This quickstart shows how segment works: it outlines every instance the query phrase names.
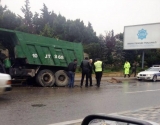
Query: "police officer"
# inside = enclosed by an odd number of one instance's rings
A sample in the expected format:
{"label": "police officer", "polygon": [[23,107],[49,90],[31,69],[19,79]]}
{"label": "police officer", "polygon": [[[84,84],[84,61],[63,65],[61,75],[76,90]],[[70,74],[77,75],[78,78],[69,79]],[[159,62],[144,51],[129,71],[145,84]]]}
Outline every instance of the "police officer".
{"label": "police officer", "polygon": [[126,77],[127,74],[129,78],[130,76],[129,72],[130,74],[130,63],[126,60],[125,64],[124,65],[124,75],[125,73],[124,77]]}
{"label": "police officer", "polygon": [[136,71],[138,64],[135,60],[134,63],[132,65],[132,69],[131,76],[133,73],[135,78],[136,76]]}
{"label": "police officer", "polygon": [[90,68],[90,64],[87,56],[86,58],[85,56],[85,60],[82,61],[80,66],[82,70],[82,75],[80,88],[81,87],[83,86],[84,77],[86,76],[86,82],[85,87],[88,87],[88,80]]}
{"label": "police officer", "polygon": [[103,62],[99,60],[101,59],[97,58],[95,63],[94,64],[94,69],[96,77],[97,87],[100,87],[100,84],[103,70],[104,66],[103,68]]}
{"label": "police officer", "polygon": [[92,76],[93,70],[92,72],[93,68],[92,70],[92,64],[93,60],[91,59],[89,59],[90,67],[89,76],[90,86],[94,86],[92,84]]}

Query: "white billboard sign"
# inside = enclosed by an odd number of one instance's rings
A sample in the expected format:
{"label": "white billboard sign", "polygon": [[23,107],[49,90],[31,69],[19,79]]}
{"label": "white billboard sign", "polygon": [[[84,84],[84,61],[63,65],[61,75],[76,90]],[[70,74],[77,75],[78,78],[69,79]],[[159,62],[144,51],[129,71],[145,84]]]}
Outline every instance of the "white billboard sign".
{"label": "white billboard sign", "polygon": [[145,24],[141,25],[127,26],[124,27],[124,39],[123,48],[127,50],[128,48],[128,50],[133,49],[153,49],[160,48],[160,23],[157,23],[153,24]]}

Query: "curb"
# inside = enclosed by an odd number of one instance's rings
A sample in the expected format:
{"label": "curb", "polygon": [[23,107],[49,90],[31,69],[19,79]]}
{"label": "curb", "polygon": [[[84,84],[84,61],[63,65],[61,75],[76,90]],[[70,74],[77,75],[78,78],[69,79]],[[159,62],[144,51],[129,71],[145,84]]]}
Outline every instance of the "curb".
{"label": "curb", "polygon": [[[130,77],[128,78],[120,77],[114,76],[116,77],[102,77],[101,81],[110,80],[112,78],[114,78],[118,80],[137,80],[136,77]],[[75,80],[76,81],[80,81],[81,79],[81,77],[77,77],[76,75]],[[95,77],[92,77],[92,81],[95,81],[96,80]],[[85,77],[84,80],[85,82]]]}

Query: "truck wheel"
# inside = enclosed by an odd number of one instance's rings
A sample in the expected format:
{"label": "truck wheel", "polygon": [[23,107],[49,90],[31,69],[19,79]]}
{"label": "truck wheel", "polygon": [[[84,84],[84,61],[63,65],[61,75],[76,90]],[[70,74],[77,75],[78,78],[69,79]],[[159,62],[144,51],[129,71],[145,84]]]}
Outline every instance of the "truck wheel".
{"label": "truck wheel", "polygon": [[43,70],[41,70],[36,77],[36,81],[40,86],[45,87],[49,87],[53,86],[55,82],[55,78],[53,72],[49,70],[45,69]]}
{"label": "truck wheel", "polygon": [[64,70],[60,70],[55,73],[56,85],[59,86],[65,86],[69,84],[69,78]]}
{"label": "truck wheel", "polygon": [[153,77],[153,82],[156,82],[157,80],[157,76],[155,74]]}

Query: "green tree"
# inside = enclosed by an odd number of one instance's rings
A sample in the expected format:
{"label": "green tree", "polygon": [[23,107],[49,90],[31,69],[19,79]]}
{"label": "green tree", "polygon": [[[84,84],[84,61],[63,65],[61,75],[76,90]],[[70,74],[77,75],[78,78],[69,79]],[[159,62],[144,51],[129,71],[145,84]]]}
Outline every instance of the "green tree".
{"label": "green tree", "polygon": [[60,13],[54,20],[53,22],[54,36],[56,38],[65,40],[65,33],[64,35],[66,22],[65,16],[64,18]]}
{"label": "green tree", "polygon": [[115,39],[113,31],[110,31],[108,34],[107,32],[105,36],[101,35],[100,35],[99,39],[102,47],[103,52],[102,53],[102,57],[104,62],[108,64],[112,64],[113,63],[113,59],[112,52],[114,51],[116,43],[116,39]]}
{"label": "green tree", "polygon": [[7,6],[5,4],[4,8],[1,4],[0,7],[0,18],[7,9]]}
{"label": "green tree", "polygon": [[37,12],[35,12],[35,13],[32,19],[33,19],[33,23],[34,31],[35,34],[40,34],[40,31],[41,33],[44,28],[43,25],[44,25],[42,17],[41,18]]}
{"label": "green tree", "polygon": [[116,39],[123,42],[123,33],[118,33],[120,34],[116,34],[115,37]]}
{"label": "green tree", "polygon": [[6,12],[7,6],[4,6],[4,7],[0,5],[0,27],[3,27],[3,17],[5,10]]}
{"label": "green tree", "polygon": [[158,49],[154,49],[152,50],[145,50],[145,56],[144,61],[145,59],[145,65],[149,67],[150,67],[155,64],[160,64],[160,60],[159,62],[160,56],[160,50]]}
{"label": "green tree", "polygon": [[80,33],[80,30],[78,25],[76,24],[78,24],[80,20],[74,20],[76,21],[68,20],[67,21],[67,22],[65,26],[64,27],[65,32],[64,30],[65,37],[68,41],[75,42],[80,42],[81,41],[79,37]]}
{"label": "green tree", "polygon": [[89,43],[91,44],[86,44],[82,45],[84,46],[84,52],[90,55],[89,56],[89,57],[95,60],[96,58],[100,58],[100,56],[102,52],[101,46],[100,43]]}
{"label": "green tree", "polygon": [[21,23],[21,21],[19,17],[17,16],[15,15],[17,14],[15,14],[9,10],[8,11],[7,6],[2,7],[4,6],[0,6],[0,26],[1,28],[12,29],[13,30],[17,28],[17,26],[18,28]]}
{"label": "green tree", "polygon": [[49,24],[50,13],[52,12],[49,12],[49,11],[46,5],[44,4],[43,3],[43,8],[39,10],[41,10],[42,11],[41,16],[41,17],[43,21],[43,23],[44,25],[48,23]]}
{"label": "green tree", "polygon": [[112,53],[113,63],[112,64],[116,70],[123,68],[121,66],[123,65],[124,61],[124,54],[125,54],[123,50],[123,42],[117,39],[116,40],[115,47]]}
{"label": "green tree", "polygon": [[92,25],[89,21],[88,24],[87,28],[86,26],[84,33],[86,34],[84,34],[85,38],[86,38],[84,42],[87,43],[98,42],[98,37],[96,36],[96,32],[94,32]]}
{"label": "green tree", "polygon": [[14,14],[14,13],[9,10],[5,11],[3,14],[3,18],[1,22],[3,25],[2,27],[8,29],[12,29],[13,30],[20,26],[21,22],[21,19]]}
{"label": "green tree", "polygon": [[[24,7],[22,6],[21,10],[24,14],[25,19],[24,17],[23,22],[23,24],[21,25],[24,25],[26,32],[30,33],[34,33],[34,28],[32,24],[32,19],[33,15],[31,11],[30,10],[30,4],[29,0],[25,0],[25,4]],[[24,26],[20,26],[22,27]]]}
{"label": "green tree", "polygon": [[137,50],[123,50],[124,54],[124,60],[128,60],[130,62],[134,62],[135,59],[137,62],[137,58],[139,54],[139,51]]}
{"label": "green tree", "polygon": [[43,31],[40,32],[40,35],[48,37],[53,37],[53,31],[49,24],[45,24],[45,26],[43,30]]}

